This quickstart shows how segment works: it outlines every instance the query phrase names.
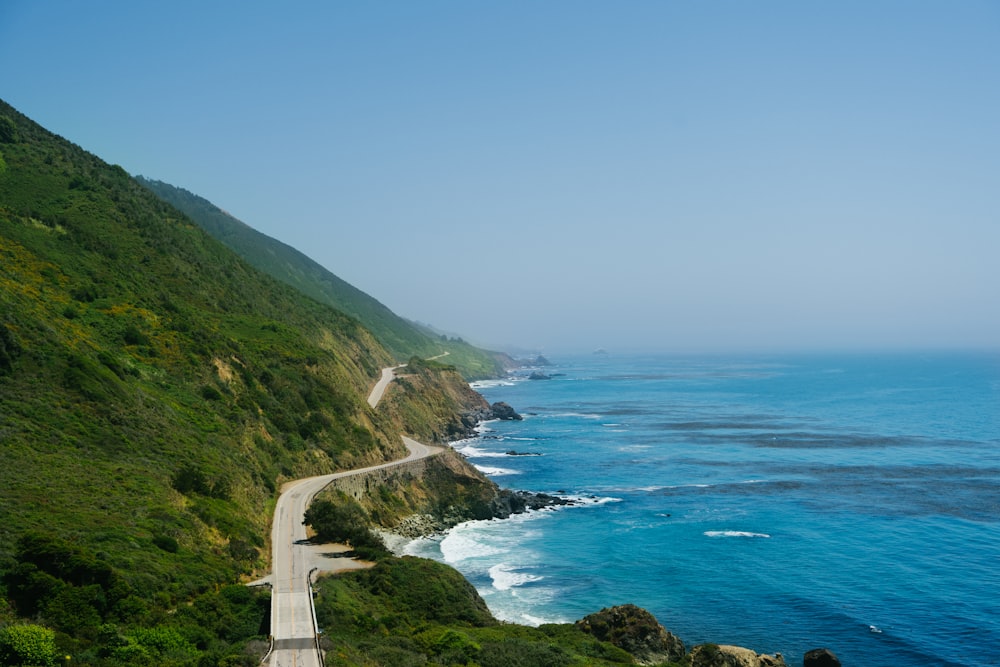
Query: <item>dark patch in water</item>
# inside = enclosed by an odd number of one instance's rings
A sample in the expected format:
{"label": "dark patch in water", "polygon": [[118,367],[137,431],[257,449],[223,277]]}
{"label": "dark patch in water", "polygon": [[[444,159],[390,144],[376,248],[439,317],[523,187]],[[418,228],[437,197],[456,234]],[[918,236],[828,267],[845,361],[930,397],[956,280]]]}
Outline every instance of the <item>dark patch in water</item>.
{"label": "dark patch in water", "polygon": [[[1000,468],[979,468],[957,465],[847,466],[823,466],[812,464],[780,464],[742,463],[687,460],[686,463],[718,467],[728,467],[755,481],[712,484],[705,486],[678,486],[655,491],[658,495],[687,497],[720,495],[752,497],[789,494],[804,504],[820,511],[847,511],[873,516],[903,516],[907,517],[948,516],[970,521],[991,522],[1000,520]],[[775,477],[779,479],[756,480],[761,477]]]}
{"label": "dark patch in water", "polygon": [[741,444],[762,448],[808,449],[918,447],[978,446],[984,443],[958,440],[945,440],[916,436],[871,434],[852,432],[828,432],[802,429],[802,424],[782,423],[775,418],[762,415],[745,417],[731,420],[709,421],[689,421],[666,422],[658,425],[661,430],[683,433],[683,441],[698,445]]}

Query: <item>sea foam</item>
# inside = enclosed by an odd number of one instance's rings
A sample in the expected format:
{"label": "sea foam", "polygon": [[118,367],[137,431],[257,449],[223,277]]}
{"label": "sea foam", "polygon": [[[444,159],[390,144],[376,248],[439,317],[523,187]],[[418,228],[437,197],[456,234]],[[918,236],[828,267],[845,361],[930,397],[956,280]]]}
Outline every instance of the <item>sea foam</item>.
{"label": "sea foam", "polygon": [[502,591],[533,582],[540,581],[545,577],[528,573],[523,571],[516,566],[505,563],[499,563],[489,568],[488,572],[492,580],[493,587]]}

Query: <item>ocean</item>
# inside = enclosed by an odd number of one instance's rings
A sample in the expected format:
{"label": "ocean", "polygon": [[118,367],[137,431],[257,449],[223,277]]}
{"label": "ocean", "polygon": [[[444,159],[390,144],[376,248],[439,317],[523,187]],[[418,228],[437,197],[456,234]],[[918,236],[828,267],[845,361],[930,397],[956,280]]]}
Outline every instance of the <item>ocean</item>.
{"label": "ocean", "polygon": [[527,624],[570,622],[611,605],[633,603],[649,610],[688,646],[704,642],[741,645],[762,653],[781,652],[792,666],[811,648],[828,647],[847,665],[874,667],[1000,665],[1000,361],[999,353],[712,356],[592,355],[552,359],[548,380],[530,380],[526,371],[507,380],[473,385],[491,402],[506,401],[525,417],[521,422],[487,422],[477,437],[453,445],[501,486],[575,497],[578,505],[497,520],[464,523],[441,536],[411,542],[406,552],[450,563],[474,584],[498,619]]}

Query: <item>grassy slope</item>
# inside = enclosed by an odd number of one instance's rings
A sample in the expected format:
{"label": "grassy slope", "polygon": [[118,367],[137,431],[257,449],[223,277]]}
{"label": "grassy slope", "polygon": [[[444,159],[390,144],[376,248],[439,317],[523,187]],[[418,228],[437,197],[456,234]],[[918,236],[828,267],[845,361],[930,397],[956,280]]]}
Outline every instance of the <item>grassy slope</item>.
{"label": "grassy slope", "polygon": [[381,369],[393,359],[357,320],[307,298],[250,266],[116,167],[51,134],[0,101],[0,434],[4,462],[0,470],[0,570],[27,558],[21,537],[39,529],[82,558],[96,558],[121,576],[122,590],[102,593],[101,620],[115,617],[112,608],[127,596],[141,600],[145,611],[191,597],[215,582],[228,582],[263,565],[270,504],[281,480],[394,457],[403,451],[394,426],[371,412],[363,399]]}
{"label": "grassy slope", "polygon": [[138,177],[138,181],[164,200],[182,211],[214,237],[221,241],[254,266],[279,280],[289,284],[320,302],[329,304],[355,317],[367,327],[400,362],[414,355],[429,357],[448,352],[450,362],[457,366],[468,380],[496,376],[504,371],[492,353],[481,350],[459,340],[431,336],[414,324],[398,316],[377,300],[344,281],[299,251],[248,226],[205,199],[180,188],[159,181]]}

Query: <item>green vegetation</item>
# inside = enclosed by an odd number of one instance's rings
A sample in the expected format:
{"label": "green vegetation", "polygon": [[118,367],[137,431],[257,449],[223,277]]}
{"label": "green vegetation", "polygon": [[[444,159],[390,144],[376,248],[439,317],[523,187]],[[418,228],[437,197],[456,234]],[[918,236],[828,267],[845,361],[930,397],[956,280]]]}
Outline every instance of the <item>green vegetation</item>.
{"label": "green vegetation", "polygon": [[316,499],[305,512],[304,521],[316,532],[316,538],[324,542],[332,542],[348,544],[360,558],[371,559],[385,556],[388,552],[381,538],[370,529],[370,518],[360,504],[342,493],[334,495],[334,500]]}
{"label": "green vegetation", "polygon": [[536,628],[498,623],[474,588],[452,568],[424,559],[404,557],[383,559],[373,568],[320,579],[316,603],[317,615],[328,645],[327,665],[401,666],[410,665],[477,665],[481,667],[540,667],[635,664],[628,653],[608,643],[599,641],[572,625],[546,625]]}
{"label": "green vegetation", "polygon": [[503,373],[504,355],[481,350],[459,339],[439,336],[398,316],[377,300],[344,281],[299,251],[250,227],[205,199],[180,188],[158,181],[137,176],[137,181],[188,216],[205,230],[257,268],[320,302],[325,303],[353,316],[363,323],[399,361],[414,355],[432,357],[448,351],[450,362],[459,369],[467,379],[494,377]]}
{"label": "green vegetation", "polygon": [[[271,503],[282,480],[396,458],[404,452],[394,423],[370,410],[363,397],[392,357],[356,319],[316,302],[256,270],[116,167],[51,134],[0,101],[0,143],[7,168],[0,176],[0,427],[4,456],[0,479],[0,627],[25,617],[54,631],[57,650],[93,664],[119,664],[125,652],[131,664],[179,664],[206,656],[242,655],[242,646],[261,630],[259,593],[235,603],[218,590],[265,569]],[[219,633],[236,603],[252,610],[255,620],[238,626],[248,634]],[[140,629],[174,627],[187,644],[152,638]],[[198,622],[187,623],[198,608]]]}
{"label": "green vegetation", "polygon": [[16,624],[0,629],[0,664],[10,665],[50,666],[55,664],[56,656],[55,633],[50,629],[32,624]]}
{"label": "green vegetation", "polygon": [[[438,341],[453,353],[433,363],[414,359],[377,411],[364,401],[380,370],[395,358],[356,318],[313,299],[253,267],[125,173],[51,134],[0,101],[0,145],[6,170],[0,169],[0,431],[4,460],[0,470],[0,665],[120,665],[251,667],[266,652],[268,593],[238,584],[264,572],[273,501],[283,480],[369,464],[402,456],[401,430],[428,440],[441,440],[467,426],[460,413],[485,405],[459,376],[461,341]],[[433,458],[422,477],[390,479],[360,505],[334,494],[312,506],[308,519],[323,537],[345,541],[380,560],[375,568],[322,580],[317,611],[328,632],[330,665],[476,664],[482,667],[630,664],[629,654],[569,624],[530,628],[496,623],[471,585],[452,569],[426,560],[387,557],[367,522],[390,525],[416,510],[439,518],[484,516],[496,488],[454,453]]]}
{"label": "green vegetation", "polygon": [[408,361],[407,366],[396,371],[397,378],[386,395],[380,408],[390,415],[412,436],[424,442],[448,442],[465,436],[470,427],[475,425],[477,420],[462,419],[463,413],[484,409],[488,409],[489,405],[482,396],[472,390],[460,375],[448,356],[437,360],[424,360],[414,357]]}

